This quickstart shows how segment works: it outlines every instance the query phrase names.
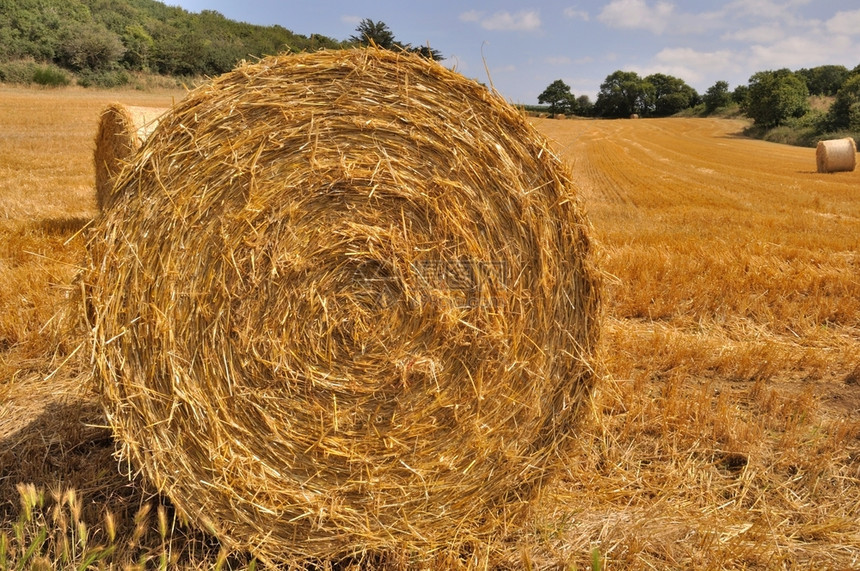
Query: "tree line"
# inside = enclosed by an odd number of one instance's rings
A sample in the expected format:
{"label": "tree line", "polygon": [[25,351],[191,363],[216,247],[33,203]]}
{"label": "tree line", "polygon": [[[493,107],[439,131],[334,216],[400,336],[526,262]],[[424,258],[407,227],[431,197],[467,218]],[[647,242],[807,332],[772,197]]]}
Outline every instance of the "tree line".
{"label": "tree line", "polygon": [[[428,46],[415,47],[399,41],[383,22],[363,20],[356,30],[357,34],[345,40],[338,40],[318,34],[307,36],[295,33],[279,25],[263,26],[233,21],[213,9],[194,13],[153,0],[0,0],[0,63],[29,60],[71,72],[83,80],[94,79],[94,84],[120,80],[129,72],[144,72],[170,76],[215,76],[233,69],[239,61],[286,52],[300,52],[324,48],[337,49],[373,42],[381,47],[414,51],[430,58],[441,59],[441,54]],[[5,79],[0,68],[0,82]]]}
{"label": "tree line", "polygon": [[[212,9],[194,13],[153,0],[0,0],[0,81],[68,82],[65,72],[73,72],[82,85],[115,86],[128,82],[128,72],[145,72],[169,76],[215,76],[233,69],[240,60],[287,52],[345,48],[372,43],[382,48],[411,51],[433,59],[442,59],[442,54],[429,46],[416,46],[398,40],[384,22],[363,19],[352,36],[342,41],[317,34],[299,35],[279,25],[261,26],[230,20]],[[701,95],[680,78],[658,73],[642,77],[631,71],[615,71],[606,77],[594,102],[584,95],[576,97],[561,79],[552,82],[537,100],[548,107],[550,112],[597,117],[662,117],[701,107],[706,114],[734,103],[763,130],[790,124],[801,124],[814,131],[860,131],[860,65],[851,70],[837,64],[797,70],[781,69],[755,73],[747,83],[730,91],[728,82],[718,81]],[[826,113],[810,111],[809,95],[831,96],[834,102]],[[34,61],[54,67],[16,66],[13,62]],[[24,77],[13,77],[22,68]]]}
{"label": "tree line", "polygon": [[[739,85],[732,92],[727,81],[718,81],[701,95],[681,79],[660,73],[640,77],[636,72],[619,70],[609,74],[601,85],[595,103],[586,96],[576,97],[561,79],[553,81],[538,97],[538,104],[546,105],[550,114],[573,114],[591,117],[617,118],[634,116],[651,117],[667,117],[700,106],[704,113],[711,113],[735,103],[759,128],[770,129],[805,118],[821,131],[860,131],[860,64],[852,70],[840,65],[825,65],[794,71],[787,69],[763,71],[753,74],[746,85]],[[826,113],[811,114],[809,98],[814,95],[834,97],[833,103]]]}

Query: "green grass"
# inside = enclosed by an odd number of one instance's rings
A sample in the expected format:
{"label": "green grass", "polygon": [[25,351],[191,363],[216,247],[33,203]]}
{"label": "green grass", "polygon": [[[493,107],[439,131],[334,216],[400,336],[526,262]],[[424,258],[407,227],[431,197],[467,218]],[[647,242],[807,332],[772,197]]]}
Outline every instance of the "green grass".
{"label": "green grass", "polygon": [[40,64],[31,59],[26,59],[5,62],[0,65],[0,81],[5,83],[25,85],[38,85],[46,87],[61,87],[71,84],[73,78],[68,72],[52,64]]}
{"label": "green grass", "polygon": [[67,72],[55,66],[47,65],[38,65],[33,69],[32,79],[33,83],[48,87],[62,87],[70,84],[71,80]]}
{"label": "green grass", "polygon": [[156,507],[154,519],[152,503],[144,503],[134,517],[134,529],[120,530],[111,511],[105,511],[100,521],[86,520],[83,499],[75,490],[55,490],[48,492],[31,484],[17,485],[20,500],[19,513],[14,523],[0,523],[0,571],[77,570],[116,568],[135,570],[156,569],[160,570],[175,569],[256,570],[256,560],[236,554],[216,545],[200,545],[191,553],[188,548],[188,538],[177,525],[166,506],[160,504]]}

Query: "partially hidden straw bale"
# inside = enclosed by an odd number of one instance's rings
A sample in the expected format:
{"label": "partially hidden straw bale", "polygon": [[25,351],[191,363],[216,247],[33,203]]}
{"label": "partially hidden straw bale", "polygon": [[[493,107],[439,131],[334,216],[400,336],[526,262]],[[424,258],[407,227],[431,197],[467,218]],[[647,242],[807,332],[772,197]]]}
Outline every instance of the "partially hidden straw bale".
{"label": "partially hidden straw bale", "polygon": [[849,171],[854,171],[856,164],[856,144],[853,138],[847,136],[847,138],[819,141],[817,145],[816,154],[817,169],[819,173],[827,173]]}
{"label": "partially hidden straw bale", "polygon": [[107,208],[112,200],[113,183],[122,168],[130,159],[157,125],[159,117],[165,112],[166,108],[159,108],[135,106],[128,106],[118,103],[112,103],[105,108],[100,115],[95,142],[94,156],[96,199],[100,210]]}
{"label": "partially hidden straw bale", "polygon": [[590,261],[586,221],[567,170],[521,113],[481,85],[419,56],[369,49],[271,57],[236,69],[193,91],[167,115],[117,182],[117,203],[101,217],[90,244],[86,283],[95,368],[107,417],[127,459],[195,524],[213,532],[229,547],[248,550],[269,563],[338,559],[366,553],[405,553],[419,561],[491,540],[522,525],[540,489],[564,468],[578,420],[596,380],[591,361],[598,334],[598,279]]}

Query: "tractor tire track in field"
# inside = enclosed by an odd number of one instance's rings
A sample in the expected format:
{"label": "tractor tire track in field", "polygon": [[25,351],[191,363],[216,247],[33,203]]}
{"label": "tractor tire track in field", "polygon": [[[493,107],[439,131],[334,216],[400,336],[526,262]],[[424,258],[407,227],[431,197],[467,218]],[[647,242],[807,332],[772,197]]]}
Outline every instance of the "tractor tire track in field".
{"label": "tractor tire track in field", "polygon": [[833,336],[827,343],[850,346],[845,361],[860,347],[860,285],[857,253],[860,249],[860,171],[826,174],[816,172],[815,149],[775,144],[743,137],[744,120],[671,118],[630,120],[537,120],[535,125],[556,144],[556,151],[572,166],[572,176],[589,213],[596,241],[602,245],[604,268],[616,278],[606,287],[609,312],[619,319],[659,319],[680,331],[709,324],[729,338],[743,339],[750,330],[765,331],[775,342],[820,347],[822,332]]}
{"label": "tractor tire track in field", "polygon": [[[629,120],[535,120],[535,125],[554,142],[560,155],[572,165],[574,180],[587,202],[662,207],[679,202],[707,207],[719,206],[754,211],[796,201],[799,196],[824,192],[841,203],[858,188],[860,172],[825,175],[816,173],[815,149],[794,147],[750,139],[740,134],[747,122],[738,120],[687,118]],[[851,204],[852,216],[857,216],[856,206]]]}
{"label": "tractor tire track in field", "polygon": [[[765,142],[741,136],[747,122],[704,117],[630,120],[535,120],[533,124],[555,143],[556,152],[571,166],[573,180],[588,212],[597,265],[604,273],[604,319],[599,352],[605,372],[599,423],[612,438],[615,459],[597,464],[594,489],[577,488],[577,498],[610,498],[581,509],[577,514],[596,514],[593,526],[611,540],[618,569],[858,568],[860,484],[860,415],[860,255],[860,171],[829,174],[816,173],[815,150]],[[657,534],[683,520],[674,555],[652,556]],[[713,469],[728,460],[723,488],[708,501],[696,503],[719,487]],[[686,500],[668,499],[678,490],[687,490],[690,509],[682,518],[674,509]],[[715,540],[689,547],[705,536],[726,538],[726,552],[715,551]],[[645,499],[630,489],[646,490],[650,481],[659,491]],[[578,532],[569,534],[568,545],[589,546]],[[824,533],[820,521],[837,522]],[[666,463],[652,459],[669,450]],[[801,485],[803,472],[816,475]],[[623,522],[609,530],[606,521]],[[642,447],[652,438],[653,448]]]}

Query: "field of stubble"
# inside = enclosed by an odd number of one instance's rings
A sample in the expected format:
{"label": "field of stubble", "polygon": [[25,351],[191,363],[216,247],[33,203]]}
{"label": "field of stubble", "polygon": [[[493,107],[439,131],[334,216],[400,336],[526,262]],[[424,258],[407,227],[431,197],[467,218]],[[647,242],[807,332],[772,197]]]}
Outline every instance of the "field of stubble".
{"label": "field of stubble", "polygon": [[[860,173],[816,174],[814,151],[744,139],[741,120],[665,119],[632,121],[534,120],[570,165],[590,217],[600,267],[605,271],[605,311],[601,355],[604,379],[564,481],[548,492],[534,522],[513,551],[522,568],[588,568],[599,558],[604,569],[845,569],[860,567]],[[111,101],[148,106],[169,106],[182,92],[41,91],[0,87],[0,560],[20,561],[27,547],[36,545],[30,561],[78,569],[90,556],[119,568],[132,562],[168,568],[209,568],[225,558],[214,541],[172,522],[170,509],[119,470],[111,457],[113,446],[87,385],[88,357],[82,335],[68,312],[89,221],[96,215],[93,187],[92,145],[99,111]],[[227,566],[243,567],[245,559],[241,555],[226,557]],[[20,508],[26,498],[35,498],[32,511]]]}

